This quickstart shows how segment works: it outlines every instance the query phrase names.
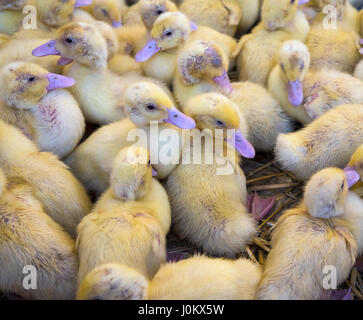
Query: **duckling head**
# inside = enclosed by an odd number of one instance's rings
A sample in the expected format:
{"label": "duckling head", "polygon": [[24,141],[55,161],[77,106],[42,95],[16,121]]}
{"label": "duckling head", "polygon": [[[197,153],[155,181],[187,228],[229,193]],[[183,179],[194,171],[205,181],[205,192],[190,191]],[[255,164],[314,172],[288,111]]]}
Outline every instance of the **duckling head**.
{"label": "duckling head", "polygon": [[323,218],[328,219],[334,217],[341,216],[344,212],[344,205],[347,195],[349,186],[346,174],[343,170],[336,168],[328,168],[320,171],[314,175],[312,177],[306,186],[304,198],[304,202],[310,215],[316,218]]}
{"label": "duckling head", "polygon": [[197,28],[195,24],[190,22],[188,18],[182,12],[167,12],[160,15],[153,24],[150,34],[150,39],[143,49],[135,55],[136,62],[142,62],[149,59],[158,52],[177,48],[185,42],[189,36],[189,34]]}
{"label": "duckling head", "polygon": [[151,29],[156,19],[163,13],[172,11],[173,12],[178,11],[177,7],[176,6],[172,1],[168,0],[140,0],[139,2],[140,10],[140,14],[145,25],[149,30]]}
{"label": "duckling head", "polygon": [[38,15],[44,22],[50,26],[55,27],[59,27],[64,24],[70,21],[71,19],[74,8],[89,5],[93,0],[55,0],[51,1],[47,0],[37,0],[33,2],[36,6]]}
{"label": "duckling head", "polygon": [[229,80],[227,71],[228,69],[228,58],[222,49],[214,43],[198,40],[190,43],[187,48],[180,53],[178,57],[178,70],[185,84],[190,85],[196,84],[203,80],[205,81],[212,82],[218,86],[227,96],[231,93],[233,89]]}
{"label": "duckling head", "polygon": [[108,50],[106,41],[101,32],[94,26],[90,24],[82,22],[74,22],[65,25],[58,30],[57,33],[58,37],[40,46],[33,50],[33,55],[36,56],[61,55],[61,58],[58,62],[59,65],[65,65],[70,63],[74,60],[84,65],[94,68],[101,69],[107,67]]}
{"label": "duckling head", "polygon": [[153,174],[157,173],[151,168],[150,156],[148,150],[142,147],[131,146],[122,149],[116,157],[113,163],[112,172],[110,178],[111,188],[115,196],[122,201],[134,201],[143,198],[148,193],[151,183]]}
{"label": "duckling head", "polygon": [[172,101],[168,95],[159,87],[157,85],[150,82],[138,82],[130,86],[129,86],[124,95],[126,111],[127,111],[131,120],[136,126],[141,127],[149,126],[151,121],[156,121],[160,123],[166,122],[183,129],[191,129],[195,128],[195,121],[181,112],[174,106]]}
{"label": "duckling head", "polygon": [[[214,93],[206,93],[194,97],[189,100],[186,106],[185,113],[194,118],[198,129],[202,130],[209,129],[215,134],[216,130],[223,130],[223,136],[228,138],[224,139],[230,144],[243,156],[247,158],[255,158],[255,152],[254,148],[244,136],[241,129],[240,126],[240,118],[236,107],[233,102],[222,94]],[[227,130],[233,131],[232,136],[228,136]]]}
{"label": "duckling head", "polygon": [[60,75],[51,73],[39,66],[35,64],[23,62],[14,62],[5,66],[0,72],[0,94],[8,105],[16,108],[27,109],[31,108],[35,105],[51,90],[73,86],[75,83],[74,79]]}
{"label": "duckling head", "polygon": [[93,0],[93,6],[92,10],[94,17],[98,20],[100,20],[110,24],[112,27],[117,28],[121,27],[122,25],[121,13],[121,9],[119,5],[119,2],[115,0]]}
{"label": "duckling head", "polygon": [[351,158],[350,162],[346,170],[356,171],[359,175],[362,181],[363,181],[363,143],[355,152]]}
{"label": "duckling head", "polygon": [[304,97],[303,90],[303,85],[302,83],[306,73],[308,71],[310,64],[310,54],[308,49],[305,44],[297,40],[291,40],[284,42],[280,49],[279,56],[279,66],[284,77],[288,85],[288,95],[289,101],[292,105],[297,106],[301,105],[303,101]]}
{"label": "duckling head", "polygon": [[148,280],[136,271],[122,264],[117,264],[107,263],[109,264],[104,264],[97,267],[88,273],[82,281],[77,294],[77,300],[143,300],[147,298]]}
{"label": "duckling head", "polygon": [[266,28],[271,31],[287,26],[294,18],[298,8],[298,6],[306,3],[310,0],[264,0],[263,2],[261,15],[262,21]]}
{"label": "duckling head", "polygon": [[96,21],[92,23],[100,32],[103,36],[106,41],[107,45],[108,53],[108,60],[110,60],[119,50],[119,44],[117,36],[111,26],[105,22],[101,21]]}

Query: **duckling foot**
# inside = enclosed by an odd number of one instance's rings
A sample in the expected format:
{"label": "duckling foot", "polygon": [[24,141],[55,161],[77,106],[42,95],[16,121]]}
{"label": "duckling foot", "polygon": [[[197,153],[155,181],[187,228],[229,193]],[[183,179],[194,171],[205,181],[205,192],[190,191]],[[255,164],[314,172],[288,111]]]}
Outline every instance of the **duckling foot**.
{"label": "duckling foot", "polygon": [[258,222],[265,218],[273,207],[275,203],[276,199],[275,197],[265,198],[260,197],[257,193],[253,193],[255,194],[249,194],[247,198],[247,207],[249,211],[255,219]]}

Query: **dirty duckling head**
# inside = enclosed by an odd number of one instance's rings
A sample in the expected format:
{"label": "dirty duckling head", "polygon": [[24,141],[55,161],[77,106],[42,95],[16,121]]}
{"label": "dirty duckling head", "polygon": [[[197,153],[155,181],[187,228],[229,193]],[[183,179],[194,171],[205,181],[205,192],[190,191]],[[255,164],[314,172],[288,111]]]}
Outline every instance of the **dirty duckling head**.
{"label": "dirty duckling head", "polygon": [[342,170],[337,168],[328,168],[320,171],[314,175],[312,177],[307,184],[305,189],[304,202],[311,217],[327,219],[343,215],[344,211],[344,206],[349,187],[354,184],[359,176],[346,173]]}
{"label": "dirty duckling head", "polygon": [[4,100],[9,106],[23,109],[27,109],[31,108],[35,105],[50,91],[55,89],[71,87],[75,84],[75,79],[52,73],[37,65],[32,63],[20,62],[14,62],[5,66],[0,72],[0,93]]}
{"label": "dirty duckling head", "polygon": [[229,62],[227,57],[223,50],[213,42],[209,42],[198,40],[192,42],[179,54],[178,61],[178,71],[186,85],[194,85],[204,80],[205,81],[213,83],[219,87],[224,94],[229,95],[233,90],[232,86],[229,79],[227,71]]}
{"label": "dirty duckling head", "polygon": [[216,93],[206,93],[194,97],[189,100],[186,107],[185,112],[196,120],[197,128],[200,130],[208,129],[212,131],[215,136],[218,129],[221,134],[223,134],[224,140],[234,147],[236,151],[246,158],[255,158],[255,152],[254,148],[251,144],[245,137],[246,134],[242,132],[247,130],[247,122],[242,124],[244,125],[241,131],[241,127],[240,118],[237,109],[233,102],[223,95]]}
{"label": "dirty duckling head", "polygon": [[57,38],[42,45],[33,50],[33,55],[37,56],[60,55],[61,57],[57,64],[61,65],[66,65],[70,63],[74,60],[84,65],[94,68],[101,69],[107,67],[108,50],[106,40],[96,26],[82,22],[75,22],[64,25],[57,32]]}
{"label": "dirty duckling head", "polygon": [[145,25],[149,30],[151,29],[156,19],[161,15],[166,12],[174,12],[178,11],[178,9],[174,3],[172,1],[168,0],[140,0],[139,4],[140,8],[140,14]]}
{"label": "dirty duckling head", "polygon": [[122,149],[116,157],[113,163],[112,172],[110,177],[111,187],[114,194],[117,198],[123,201],[134,201],[143,198],[149,191],[153,175],[157,175],[156,171],[152,168],[150,160],[150,155],[147,149],[142,147],[131,146]]}
{"label": "dirty duckling head", "polygon": [[150,34],[150,38],[148,42],[142,50],[138,52],[135,58],[137,62],[142,62],[149,59],[158,52],[177,48],[186,42],[191,32],[197,29],[197,25],[192,22],[181,12],[167,12],[160,15],[153,24]]}
{"label": "dirty duckling head", "polygon": [[304,99],[303,88],[303,82],[305,75],[309,68],[310,64],[310,54],[308,49],[305,44],[297,40],[291,40],[283,43],[280,49],[278,59],[279,63],[279,67],[288,86],[288,97],[289,101],[292,105],[297,106],[301,105]]}
{"label": "dirty duckling head", "polygon": [[94,16],[97,20],[103,21],[111,25],[115,28],[118,28],[122,26],[121,9],[119,5],[119,2],[114,0],[93,0],[92,12]]}
{"label": "dirty duckling head", "polygon": [[174,105],[170,97],[157,85],[150,82],[145,82],[141,81],[129,86],[124,95],[126,110],[131,120],[136,126],[141,127],[149,126],[151,121],[155,121],[161,123],[166,122],[183,129],[191,129],[195,128],[195,121],[178,110]]}
{"label": "dirty duckling head", "polygon": [[309,0],[264,0],[263,2],[261,15],[262,21],[264,25],[268,30],[273,31],[280,28],[287,26],[294,18],[299,6],[309,2]]}

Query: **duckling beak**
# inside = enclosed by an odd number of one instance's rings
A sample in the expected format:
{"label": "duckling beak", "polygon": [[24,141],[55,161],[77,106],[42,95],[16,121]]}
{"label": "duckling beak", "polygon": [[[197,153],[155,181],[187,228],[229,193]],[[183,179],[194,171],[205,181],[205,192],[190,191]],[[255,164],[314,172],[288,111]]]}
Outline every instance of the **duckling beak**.
{"label": "duckling beak", "polygon": [[289,81],[288,84],[288,98],[290,103],[295,106],[298,106],[302,104],[304,98],[303,93],[303,86],[301,82],[302,81],[297,80],[295,81]]}
{"label": "duckling beak", "polygon": [[348,188],[350,188],[353,186],[361,179],[359,173],[352,167],[348,167],[344,169],[345,175],[348,182]]}
{"label": "duckling beak", "polygon": [[136,63],[137,62],[142,62],[146,61],[152,57],[154,55],[161,50],[161,48],[157,46],[157,41],[153,39],[150,39],[143,49],[138,52],[135,56]]}
{"label": "duckling beak", "polygon": [[73,62],[73,59],[62,57],[57,61],[57,64],[60,66],[64,66],[69,64]]}
{"label": "duckling beak", "polygon": [[117,21],[118,20],[112,20],[112,27],[114,28],[118,28],[122,26],[122,21],[121,20]]}
{"label": "duckling beak", "polygon": [[152,169],[152,176],[155,177],[159,174],[158,173],[153,167]]}
{"label": "duckling beak", "polygon": [[233,88],[229,79],[227,71],[224,71],[222,75],[214,77],[213,80],[216,84],[222,88],[225,93],[225,94],[229,95],[232,93],[233,89]]}
{"label": "duckling beak", "polygon": [[191,31],[196,31],[198,28],[198,26],[195,22],[191,21],[190,20],[190,25]]}
{"label": "duckling beak", "polygon": [[52,73],[47,73],[46,76],[48,80],[49,84],[47,88],[48,91],[61,88],[67,88],[72,86],[76,83],[74,79],[69,77],[64,76]]}
{"label": "duckling beak", "polygon": [[55,48],[56,42],[56,40],[52,40],[36,48],[32,51],[32,55],[34,56],[41,57],[51,55],[60,55],[60,52]]}
{"label": "duckling beak", "polygon": [[234,136],[227,140],[227,142],[235,148],[243,157],[251,159],[255,157],[255,149],[247,139],[245,139],[239,128],[237,131],[236,129]]}
{"label": "duckling beak", "polygon": [[194,129],[196,126],[194,119],[184,114],[174,107],[172,109],[168,109],[168,118],[163,120],[163,121],[174,125],[182,129]]}
{"label": "duckling beak", "polygon": [[75,6],[74,6],[75,8],[88,6],[92,4],[92,0],[76,0]]}
{"label": "duckling beak", "polygon": [[301,6],[299,5],[303,5],[309,2],[311,0],[299,0],[299,1],[298,5]]}

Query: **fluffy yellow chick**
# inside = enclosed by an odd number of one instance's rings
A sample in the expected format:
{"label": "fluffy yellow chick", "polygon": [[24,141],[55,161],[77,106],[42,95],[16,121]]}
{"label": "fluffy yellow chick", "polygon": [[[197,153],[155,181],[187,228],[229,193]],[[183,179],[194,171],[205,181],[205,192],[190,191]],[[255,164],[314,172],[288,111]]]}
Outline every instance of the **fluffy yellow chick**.
{"label": "fluffy yellow chick", "polygon": [[343,104],[353,103],[358,104],[363,103],[363,82],[346,73],[324,69],[319,71],[313,70],[309,70],[310,62],[310,56],[308,48],[302,42],[295,40],[285,41],[280,49],[279,56],[279,62],[272,71],[269,78],[268,87],[273,96],[279,101],[285,112],[302,123],[305,124],[309,123],[331,109]]}
{"label": "fluffy yellow chick", "polygon": [[[348,182],[342,169],[329,168],[321,171],[314,175],[307,185],[303,202],[296,208],[288,210],[278,221],[273,232],[271,244],[272,248],[267,258],[263,275],[258,291],[258,299],[307,300],[319,299],[324,293],[324,289],[325,267],[334,266],[337,278],[337,286],[347,278],[354,264],[357,250],[357,244],[355,238],[355,233],[349,225],[350,221],[359,221],[362,228],[363,216],[363,201],[353,194],[347,195],[348,189]],[[360,203],[360,211],[350,212],[349,204],[357,204],[358,199]]]}
{"label": "fluffy yellow chick", "polygon": [[178,11],[176,5],[172,1],[166,0],[141,0],[129,8],[124,18],[124,22],[126,26],[131,25],[140,25],[149,30],[151,29],[153,24],[158,17],[163,13],[173,11],[171,12]]}
{"label": "fluffy yellow chick", "polygon": [[248,139],[257,151],[270,151],[274,149],[278,135],[281,133],[288,133],[293,131],[293,125],[292,120],[285,113],[280,105],[268,91],[264,87],[252,82],[237,82],[232,84],[233,91],[229,97],[230,100],[234,102],[240,113],[242,113],[247,121],[248,129]]}
{"label": "fluffy yellow chick", "polygon": [[[248,135],[248,129],[245,123],[240,123],[240,119],[233,103],[221,94],[210,93],[197,96],[189,100],[185,112],[196,120],[197,128],[201,130],[208,129],[200,133],[207,138],[198,140],[198,134],[194,134],[190,145],[185,147],[183,151],[183,161],[169,176],[165,185],[172,209],[172,218],[174,229],[181,238],[185,238],[195,246],[202,249],[209,254],[232,257],[245,249],[246,244],[252,239],[256,231],[256,227],[253,217],[248,212],[245,205],[247,196],[245,175],[239,166],[239,159],[233,147],[243,156],[253,158],[255,154],[253,147],[246,139]],[[214,136],[223,134],[227,134],[228,142],[234,147],[224,144],[223,148],[210,148],[207,141],[213,142]],[[189,162],[185,161],[188,154],[192,154]],[[232,136],[236,140],[231,142]],[[227,132],[228,128],[232,132]],[[228,134],[232,134],[230,138]]]}
{"label": "fluffy yellow chick", "polygon": [[231,37],[204,26],[198,27],[186,17],[183,13],[177,12],[168,12],[159,16],[152,27],[149,40],[142,50],[137,53],[135,57],[136,61],[143,62],[142,66],[146,75],[160,80],[171,85],[174,78],[178,53],[181,47],[188,41],[200,40],[209,41],[213,41],[219,45],[225,52],[227,57],[231,57],[233,51],[236,45],[236,41]]}
{"label": "fluffy yellow chick", "polygon": [[361,177],[361,181],[356,183],[352,188],[352,191],[356,192],[360,197],[363,197],[363,145],[361,145],[355,152],[352,156],[347,168],[355,170],[359,175]]}
{"label": "fluffy yellow chick", "polygon": [[167,194],[159,182],[152,178],[152,168],[150,162],[150,155],[146,149],[138,147],[128,147],[121,150],[114,160],[110,180],[111,186],[97,202],[92,212],[82,220],[78,228],[78,235],[77,246],[80,262],[80,266],[78,279],[80,284],[87,273],[96,267],[106,263],[121,263],[135,269],[148,278],[152,278],[166,258],[166,235],[170,227],[170,207]]}
{"label": "fluffy yellow chick", "polygon": [[85,121],[77,102],[69,92],[61,89],[74,85],[74,79],[51,73],[37,65],[31,63],[17,62],[6,65],[0,72],[0,118],[8,123],[15,125],[18,128],[29,138],[35,142],[41,151],[47,151],[56,154],[59,158],[63,158],[71,152],[77,146],[83,135],[85,127]]}
{"label": "fluffy yellow chick", "polygon": [[92,3],[88,7],[84,8],[89,12],[98,20],[106,22],[111,25],[115,28],[118,28],[122,26],[122,13],[127,7],[121,7],[118,0],[92,0]]}
{"label": "fluffy yellow chick", "polygon": [[260,280],[262,272],[259,266],[246,259],[231,260],[220,258],[211,258],[204,256],[195,256],[186,260],[163,265],[150,283],[149,281],[135,270],[120,264],[108,264],[98,267],[88,274],[79,289],[77,299],[84,300],[186,300],[248,300],[255,299],[257,287]]}
{"label": "fluffy yellow chick", "polygon": [[203,93],[212,92],[222,93],[226,95],[230,95],[233,89],[228,76],[229,61],[224,51],[215,43],[198,40],[187,43],[185,47],[179,53],[177,61],[177,69],[173,85],[174,94],[181,108],[184,109],[189,99],[195,96]]}
{"label": "fluffy yellow chick", "polygon": [[178,9],[194,22],[202,26],[207,26],[216,30],[217,31],[233,36],[236,32],[241,19],[241,9],[236,0],[201,0],[197,1],[189,0],[184,0]]}
{"label": "fluffy yellow chick", "polygon": [[[140,133],[140,138],[145,137],[150,143],[150,149],[153,159],[153,164],[158,173],[158,178],[163,179],[174,169],[178,162],[180,151],[182,147],[182,131],[174,126],[187,129],[194,128],[195,124],[194,120],[185,116],[175,108],[172,100],[161,88],[154,84],[149,82],[139,82],[130,86],[126,91],[124,97],[124,103],[130,119],[125,119],[100,128],[85,141],[67,158],[66,162],[71,168],[76,177],[80,180],[87,189],[97,194],[102,193],[109,185],[109,178],[111,171],[111,165],[118,152],[124,147],[135,143],[136,136]],[[162,163],[158,161],[160,152],[166,145],[171,147],[172,151],[172,155],[176,154],[177,159],[173,158],[173,162],[166,162]],[[172,130],[175,135],[170,143],[162,134],[164,129]],[[150,128],[150,121],[155,121],[154,125],[158,124],[158,130]],[[142,131],[135,131],[136,127]]]}
{"label": "fluffy yellow chick", "polygon": [[341,105],[327,112],[304,128],[294,133],[279,135],[275,150],[275,155],[282,168],[288,171],[292,171],[297,177],[303,180],[307,180],[313,174],[319,170],[330,166],[344,168],[349,161],[351,156],[363,140],[363,105]]}
{"label": "fluffy yellow chick", "polygon": [[9,180],[25,182],[31,187],[36,198],[42,203],[44,210],[52,219],[63,227],[68,232],[74,237],[76,233],[76,227],[84,216],[90,212],[91,203],[81,184],[75,179],[62,162],[61,162],[52,154],[43,152],[39,152],[37,147],[16,128],[0,120],[0,160],[1,166]]}
{"label": "fluffy yellow chick", "polygon": [[122,104],[122,98],[127,87],[132,84],[143,79],[139,74],[134,73],[126,74],[121,77],[111,72],[107,67],[108,50],[106,41],[102,35],[94,25],[79,22],[68,24],[59,29],[57,38],[33,50],[33,55],[37,56],[54,55],[61,55],[61,60],[57,63],[68,64],[75,60],[71,65],[65,68],[64,74],[75,79],[77,83],[71,89],[81,108],[87,121],[102,125],[111,123],[126,117],[125,107]]}
{"label": "fluffy yellow chick", "polygon": [[237,58],[238,74],[240,80],[248,80],[266,86],[269,74],[271,70],[276,63],[276,56],[283,41],[290,39],[296,39],[305,41],[310,29],[309,24],[304,14],[297,7],[303,1],[293,0],[264,0],[262,8],[262,21],[252,31],[252,33],[245,35],[240,39],[234,54]]}
{"label": "fluffy yellow chick", "polygon": [[[76,291],[78,263],[74,248],[75,244],[68,234],[64,232],[62,228],[44,213],[41,204],[33,194],[32,188],[26,184],[7,181],[2,169],[0,175],[1,192],[0,199],[0,252],[1,256],[0,267],[0,291],[15,294],[27,299],[74,299]],[[35,270],[36,289],[27,289],[23,286],[25,278],[29,273],[29,269],[24,268],[31,265]]]}

